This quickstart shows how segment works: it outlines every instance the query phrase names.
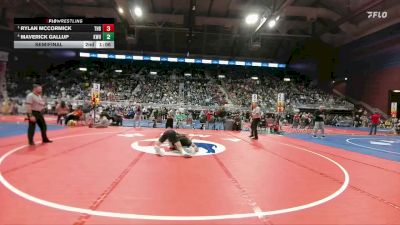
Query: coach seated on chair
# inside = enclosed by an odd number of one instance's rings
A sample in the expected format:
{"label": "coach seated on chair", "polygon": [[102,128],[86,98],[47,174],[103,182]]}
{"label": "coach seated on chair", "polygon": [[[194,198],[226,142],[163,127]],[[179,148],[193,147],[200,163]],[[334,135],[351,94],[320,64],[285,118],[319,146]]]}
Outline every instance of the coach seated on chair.
{"label": "coach seated on chair", "polygon": [[82,116],[83,115],[82,106],[77,106],[77,108],[72,112],[68,114],[67,115],[65,121],[65,125],[67,125],[69,120],[73,120],[78,121]]}
{"label": "coach seated on chair", "polygon": [[240,131],[241,129],[241,120],[240,115],[236,115],[234,118],[233,129],[233,131]]}

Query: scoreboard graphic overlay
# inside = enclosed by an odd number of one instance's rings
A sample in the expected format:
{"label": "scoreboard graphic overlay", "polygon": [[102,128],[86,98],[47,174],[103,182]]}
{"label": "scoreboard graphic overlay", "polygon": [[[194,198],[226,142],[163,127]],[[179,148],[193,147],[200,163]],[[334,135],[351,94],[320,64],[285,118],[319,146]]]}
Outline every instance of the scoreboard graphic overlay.
{"label": "scoreboard graphic overlay", "polygon": [[14,18],[14,49],[114,49],[114,18]]}

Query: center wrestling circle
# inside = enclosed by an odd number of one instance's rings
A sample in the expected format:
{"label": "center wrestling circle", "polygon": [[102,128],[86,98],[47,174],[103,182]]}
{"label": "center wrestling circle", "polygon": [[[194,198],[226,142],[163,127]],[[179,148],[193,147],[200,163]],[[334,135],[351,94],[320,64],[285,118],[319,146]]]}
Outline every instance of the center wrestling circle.
{"label": "center wrestling circle", "polygon": [[[230,214],[220,215],[198,216],[173,216],[153,215],[149,215],[129,213],[122,213],[106,211],[98,211],[70,206],[48,201],[28,194],[15,187],[6,180],[0,170],[0,181],[8,190],[25,199],[44,206],[70,212],[99,216],[116,218],[127,219],[154,220],[195,221],[213,220],[236,219],[256,217],[268,216],[293,212],[303,210],[323,204],[335,198],[344,192],[348,186],[350,179],[348,173],[344,167],[332,159],[320,154],[304,148],[290,145],[291,147],[317,156],[333,164],[340,169],[344,177],[344,181],[340,188],[333,193],[326,197],[316,201],[294,207],[278,209],[278,210],[254,212],[250,213]],[[82,137],[83,136],[96,135],[111,134],[120,132],[104,132],[100,133],[91,133],[54,138],[53,140],[57,140]],[[10,150],[0,157],[0,167],[7,157],[29,146],[27,145],[23,145]],[[285,145],[284,143],[276,142],[280,144]]]}
{"label": "center wrestling circle", "polygon": [[[199,140],[193,139],[192,142],[198,146],[199,150],[196,154],[192,154],[192,156],[207,156],[224,152],[226,150],[225,146],[218,143],[213,142],[204,140]],[[131,147],[135,150],[151,154],[156,154],[154,147],[153,148],[154,144],[158,139],[146,139],[144,140],[136,141],[131,144]],[[166,142],[160,146],[166,150],[165,155],[166,156],[181,156],[181,154],[177,151],[168,151],[169,146]]]}

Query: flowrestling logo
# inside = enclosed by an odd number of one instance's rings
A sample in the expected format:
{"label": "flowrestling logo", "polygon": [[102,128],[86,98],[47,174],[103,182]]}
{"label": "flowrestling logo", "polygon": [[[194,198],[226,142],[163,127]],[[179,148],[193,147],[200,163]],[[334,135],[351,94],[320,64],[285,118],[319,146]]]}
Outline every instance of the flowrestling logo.
{"label": "flowrestling logo", "polygon": [[373,18],[372,19],[376,18],[381,19],[387,18],[388,16],[388,15],[387,11],[367,11],[368,17],[369,19]]}
{"label": "flowrestling logo", "polygon": [[[207,156],[221,153],[225,151],[225,146],[218,143],[212,142],[211,141],[199,140],[193,139],[192,142],[198,146],[199,150],[200,151],[193,155],[194,156]],[[155,150],[154,149],[154,143],[159,139],[146,139],[144,140],[136,141],[131,144],[131,146],[134,150],[151,154],[156,154]],[[160,146],[166,151],[165,155],[168,156],[181,156],[179,152],[175,150],[171,150],[169,145],[167,141]]]}

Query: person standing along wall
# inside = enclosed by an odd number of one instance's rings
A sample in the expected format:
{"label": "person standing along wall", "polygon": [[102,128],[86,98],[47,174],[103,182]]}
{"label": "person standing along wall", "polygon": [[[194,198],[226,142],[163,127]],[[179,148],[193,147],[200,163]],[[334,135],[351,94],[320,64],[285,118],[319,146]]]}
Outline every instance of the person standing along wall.
{"label": "person standing along wall", "polygon": [[323,106],[320,106],[318,110],[315,111],[314,116],[315,126],[314,124],[313,137],[316,138],[317,136],[318,129],[319,130],[321,130],[321,133],[322,137],[325,137],[324,128],[324,120],[325,116],[323,110]]}
{"label": "person standing along wall", "polygon": [[135,107],[135,114],[133,123],[133,127],[136,127],[136,124],[137,122],[139,129],[141,125],[140,124],[143,111],[141,106],[138,102]]}
{"label": "person standing along wall", "polygon": [[173,128],[173,124],[174,112],[172,108],[169,112],[168,110],[166,124],[166,129],[171,128],[171,129]]}
{"label": "person standing along wall", "polygon": [[58,104],[57,104],[56,108],[57,118],[57,124],[58,124],[62,125],[64,120],[65,120],[65,118],[69,111],[69,109],[65,102],[66,101],[62,101]]}
{"label": "person standing along wall", "polygon": [[373,131],[375,136],[376,135],[377,129],[377,127],[380,123],[380,117],[381,117],[379,113],[375,112],[373,112],[375,113],[370,116],[371,122],[371,126],[369,135],[373,135],[372,134]]}

